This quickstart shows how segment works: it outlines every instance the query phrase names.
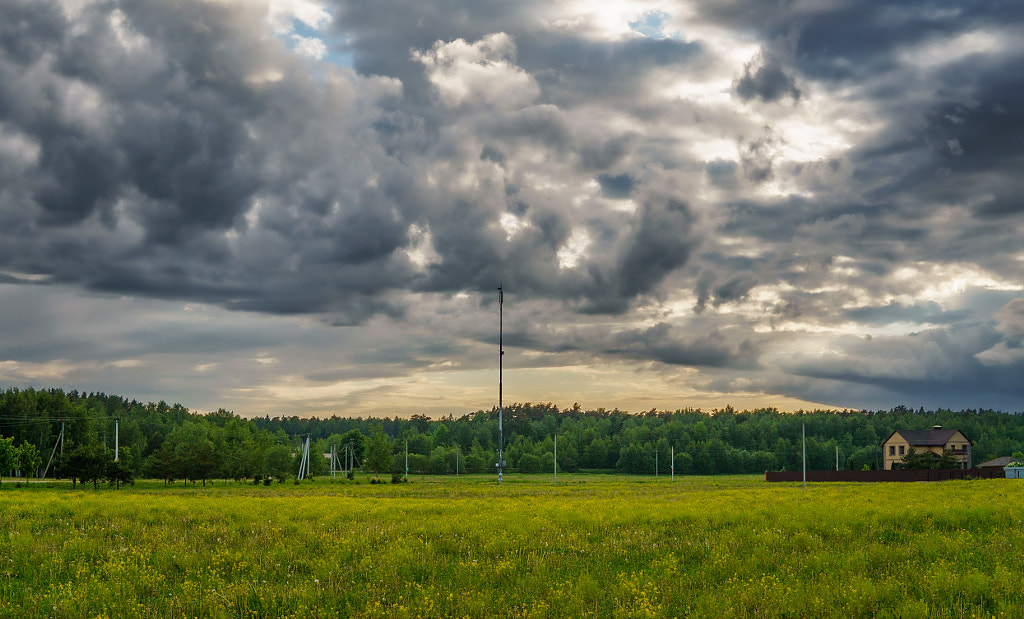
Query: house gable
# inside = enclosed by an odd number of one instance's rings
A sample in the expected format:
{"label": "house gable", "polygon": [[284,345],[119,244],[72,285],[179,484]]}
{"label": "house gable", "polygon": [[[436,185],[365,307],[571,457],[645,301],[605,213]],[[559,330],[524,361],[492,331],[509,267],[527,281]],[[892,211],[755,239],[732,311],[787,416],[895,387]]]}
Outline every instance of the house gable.
{"label": "house gable", "polygon": [[894,463],[900,462],[911,449],[919,453],[931,453],[939,457],[945,452],[950,452],[965,466],[970,467],[972,442],[958,430],[948,430],[937,427],[929,430],[895,430],[883,443],[884,470],[890,470]]}

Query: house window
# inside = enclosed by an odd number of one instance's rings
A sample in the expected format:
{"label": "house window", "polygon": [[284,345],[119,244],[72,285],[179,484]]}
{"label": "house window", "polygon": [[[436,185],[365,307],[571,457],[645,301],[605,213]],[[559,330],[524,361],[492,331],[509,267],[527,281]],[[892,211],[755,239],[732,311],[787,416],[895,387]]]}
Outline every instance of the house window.
{"label": "house window", "polygon": [[962,451],[966,451],[967,450],[967,446],[968,445],[964,444],[960,446]]}
{"label": "house window", "polygon": [[895,456],[895,446],[889,446],[889,455],[891,456]]}
{"label": "house window", "polygon": [[905,454],[905,446],[901,445],[899,447],[899,455],[901,455],[901,456]]}

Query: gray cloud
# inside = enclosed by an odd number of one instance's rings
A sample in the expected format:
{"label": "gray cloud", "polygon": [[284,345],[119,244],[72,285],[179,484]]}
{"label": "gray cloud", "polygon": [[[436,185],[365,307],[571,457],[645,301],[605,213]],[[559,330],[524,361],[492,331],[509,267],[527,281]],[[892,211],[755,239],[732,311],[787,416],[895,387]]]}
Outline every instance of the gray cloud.
{"label": "gray cloud", "polygon": [[[247,316],[311,317],[344,333],[352,326],[383,337],[379,322],[409,330],[399,339],[431,334],[419,348],[392,343],[327,366],[294,371],[314,383],[408,376],[427,371],[437,356],[478,363],[491,300],[462,309],[459,295],[490,295],[501,282],[530,313],[508,337],[524,349],[584,364],[588,358],[702,368],[701,384],[857,406],[860,401],[992,393],[1000,403],[1021,394],[1012,377],[1020,368],[1020,252],[1024,101],[1022,13],[1004,2],[837,4],[811,9],[802,3],[707,2],[664,18],[679,31],[657,39],[627,28],[606,32],[600,20],[548,3],[330,2],[333,53],[350,54],[352,69],[299,56],[268,29],[266,4],[239,2],[93,2],[74,9],[52,0],[17,0],[0,5],[0,284],[32,298],[30,282],[115,296],[207,304]],[[281,334],[231,330],[218,323],[178,338],[135,324],[97,354],[97,364],[162,348],[169,356],[286,348]],[[0,362],[85,361],[93,339],[85,334],[56,338],[43,345],[7,334]],[[40,334],[47,319],[22,308],[10,320]],[[740,45],[760,51],[746,62],[728,53]],[[842,351],[836,359],[807,354],[806,349]]]}
{"label": "gray cloud", "polygon": [[797,86],[794,78],[786,72],[778,58],[766,50],[762,50],[757,57],[745,65],[743,76],[734,83],[735,92],[743,101],[749,101],[756,98],[764,102],[778,101],[789,96],[795,101],[800,99],[801,91]]}

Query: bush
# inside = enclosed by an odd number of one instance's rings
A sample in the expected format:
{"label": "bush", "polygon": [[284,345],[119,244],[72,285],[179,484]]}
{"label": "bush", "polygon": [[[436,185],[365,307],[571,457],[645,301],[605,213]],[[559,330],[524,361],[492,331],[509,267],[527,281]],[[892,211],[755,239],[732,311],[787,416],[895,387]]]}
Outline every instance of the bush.
{"label": "bush", "polygon": [[392,473],[391,482],[393,484],[397,484],[404,483],[404,478],[403,474],[398,472]]}
{"label": "bush", "polygon": [[536,473],[542,471],[542,463],[539,457],[531,453],[527,453],[522,455],[519,460],[518,467],[519,471],[523,473]]}

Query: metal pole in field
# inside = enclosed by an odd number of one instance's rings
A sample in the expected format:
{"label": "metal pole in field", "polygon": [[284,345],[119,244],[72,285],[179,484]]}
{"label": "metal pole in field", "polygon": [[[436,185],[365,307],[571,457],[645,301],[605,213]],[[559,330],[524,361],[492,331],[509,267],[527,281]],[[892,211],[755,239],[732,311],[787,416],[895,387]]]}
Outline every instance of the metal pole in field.
{"label": "metal pole in field", "polygon": [[119,461],[119,419],[115,417],[115,453],[114,460],[115,462]]}
{"label": "metal pole in field", "polygon": [[674,446],[672,446],[671,449],[671,480],[674,481]]}
{"label": "metal pole in field", "polygon": [[658,476],[658,459],[659,453],[657,449],[656,450],[656,462],[655,473],[656,479]]}
{"label": "metal pole in field", "polygon": [[836,449],[836,471],[839,471],[839,448],[837,444]]}
{"label": "metal pole in field", "polygon": [[41,477],[44,480],[48,472],[51,464],[57,451],[58,445],[61,447],[61,454],[62,456],[63,444],[63,432],[64,434],[63,423],[61,432],[56,441],[50,457],[45,468]]}
{"label": "metal pole in field", "polygon": [[805,422],[802,426],[802,443],[803,447],[802,451],[803,465],[803,486],[806,487],[806,437]]}
{"label": "metal pole in field", "polygon": [[553,457],[554,463],[553,467],[554,477],[554,484],[557,484],[557,433],[554,436],[554,459]]}
{"label": "metal pole in field", "polygon": [[500,284],[498,289],[499,303],[499,432],[498,461],[497,465],[498,471],[498,483],[502,482],[504,461],[503,460],[503,417],[502,392],[503,348],[503,290]]}
{"label": "metal pole in field", "polygon": [[405,481],[408,481],[408,474],[409,470],[408,461],[408,441],[406,438],[405,445]]}

